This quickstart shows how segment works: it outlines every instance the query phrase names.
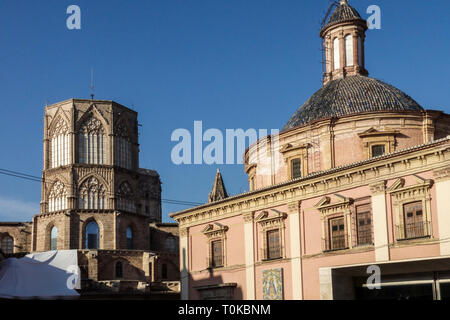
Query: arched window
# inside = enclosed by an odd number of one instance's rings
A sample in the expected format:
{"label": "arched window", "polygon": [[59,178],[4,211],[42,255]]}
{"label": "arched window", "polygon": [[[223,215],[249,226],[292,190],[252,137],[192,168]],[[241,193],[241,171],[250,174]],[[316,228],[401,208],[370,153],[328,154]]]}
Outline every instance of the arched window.
{"label": "arched window", "polygon": [[163,279],[167,279],[168,277],[168,271],[167,264],[162,264],[161,277]]}
{"label": "arched window", "polygon": [[117,209],[122,210],[130,212],[135,212],[135,207],[134,198],[132,190],[130,186],[127,182],[125,182],[121,184],[117,193]]}
{"label": "arched window", "polygon": [[122,278],[123,276],[123,263],[121,261],[117,261],[119,262],[116,262],[115,268],[115,272],[116,278]]}
{"label": "arched window", "polygon": [[88,249],[99,249],[99,243],[100,233],[98,225],[96,222],[92,221],[86,226],[86,240],[85,247]]}
{"label": "arched window", "polygon": [[78,200],[80,209],[106,209],[106,191],[104,186],[94,177],[90,177],[84,181],[81,185],[79,189],[79,195]]}
{"label": "arched window", "polygon": [[50,136],[50,164],[51,168],[67,165],[69,164],[70,144],[70,138],[67,125],[63,119],[59,117],[56,124],[54,129]]}
{"label": "arched window", "polygon": [[58,231],[56,227],[52,227],[50,235],[50,250],[57,250],[57,245]]}
{"label": "arched window", "polygon": [[129,169],[133,168],[132,167],[132,144],[129,137],[128,132],[126,125],[121,121],[115,128],[115,156],[114,154],[115,160],[115,165]]}
{"label": "arched window", "polygon": [[126,231],[126,248],[129,249],[133,249],[133,240],[132,231],[130,227],[128,227]]}
{"label": "arched window", "polygon": [[49,195],[48,204],[48,208],[49,212],[52,212],[59,211],[67,209],[67,193],[65,185],[61,182],[60,181],[56,181],[53,185]]}
{"label": "arched window", "polygon": [[7,235],[8,236],[3,237],[1,241],[1,246],[0,246],[2,250],[5,254],[10,254],[14,253],[14,240],[12,237]]}
{"label": "arched window", "polygon": [[106,164],[106,137],[103,126],[99,120],[91,116],[87,121],[84,122],[80,129],[78,137],[79,145],[78,149],[79,151],[79,162],[89,164]]}
{"label": "arched window", "polygon": [[333,42],[334,61],[334,70],[336,70],[340,68],[340,52],[339,39],[337,38],[335,38]]}
{"label": "arched window", "polygon": [[353,52],[353,39],[352,35],[348,35],[343,39],[345,39],[344,43],[345,43],[346,64],[346,66],[352,66],[354,65]]}

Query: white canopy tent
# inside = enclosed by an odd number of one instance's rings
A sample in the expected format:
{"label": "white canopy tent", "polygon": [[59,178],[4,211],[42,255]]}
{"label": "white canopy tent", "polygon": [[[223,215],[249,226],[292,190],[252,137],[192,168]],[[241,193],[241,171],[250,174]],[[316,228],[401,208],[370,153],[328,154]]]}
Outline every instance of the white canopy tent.
{"label": "white canopy tent", "polygon": [[75,289],[80,287],[79,271],[76,250],[59,250],[30,254],[20,259],[14,258],[7,259],[0,262],[0,298],[21,299],[30,299],[34,298],[41,299],[70,298],[75,298],[80,295]]}

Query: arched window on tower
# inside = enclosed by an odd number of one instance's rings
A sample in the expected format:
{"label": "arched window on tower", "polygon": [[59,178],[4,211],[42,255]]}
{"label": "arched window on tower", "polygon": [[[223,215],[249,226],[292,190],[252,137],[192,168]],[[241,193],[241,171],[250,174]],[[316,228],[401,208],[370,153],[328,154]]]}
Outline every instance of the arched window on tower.
{"label": "arched window on tower", "polygon": [[56,181],[53,185],[49,195],[48,204],[48,211],[51,212],[59,211],[68,209],[67,208],[67,193],[65,185],[61,182],[60,181]]}
{"label": "arched window on tower", "polygon": [[79,162],[87,164],[106,164],[106,137],[104,129],[100,121],[93,117],[91,117],[85,121],[81,127],[79,132],[78,139],[79,144],[78,148],[79,154]]}
{"label": "arched window on tower", "polygon": [[131,141],[129,137],[127,126],[123,122],[119,122],[119,123],[115,128],[115,155],[114,153],[115,161],[115,165],[125,168],[130,169],[132,168],[132,145]]}
{"label": "arched window on tower", "polygon": [[133,193],[131,188],[128,182],[123,182],[119,187],[117,194],[117,209],[126,211],[131,212],[135,212],[135,206]]}
{"label": "arched window on tower", "polygon": [[56,227],[54,226],[53,226],[50,233],[50,250],[57,250],[57,245],[58,231]]}
{"label": "arched window on tower", "polygon": [[78,200],[80,209],[106,209],[106,191],[104,186],[99,181],[99,180],[94,177],[90,177],[84,181],[81,185],[79,189],[79,195]]}
{"label": "arched window on tower", "polygon": [[70,145],[70,138],[67,125],[65,121],[60,117],[58,117],[56,124],[53,130],[50,135],[50,164],[51,168],[55,168],[60,166],[69,165]]}
{"label": "arched window on tower", "polygon": [[333,53],[334,66],[334,70],[336,70],[340,68],[340,52],[339,39],[337,38],[335,38],[333,42],[333,49],[334,55]]}
{"label": "arched window on tower", "polygon": [[346,57],[345,55],[346,61],[346,66],[352,66],[354,65],[353,50],[353,38],[350,34],[344,37],[345,41],[344,40],[345,46],[345,51]]}
{"label": "arched window on tower", "polygon": [[14,240],[11,236],[7,235],[2,238],[0,245],[0,247],[5,254],[10,254],[14,253]]}
{"label": "arched window on tower", "polygon": [[132,230],[129,226],[126,231],[126,248],[131,250],[132,248],[133,250],[133,239]]}
{"label": "arched window on tower", "polygon": [[98,225],[95,221],[91,221],[86,227],[85,235],[86,233],[85,242],[85,248],[88,249],[99,249],[99,245],[100,233]]}

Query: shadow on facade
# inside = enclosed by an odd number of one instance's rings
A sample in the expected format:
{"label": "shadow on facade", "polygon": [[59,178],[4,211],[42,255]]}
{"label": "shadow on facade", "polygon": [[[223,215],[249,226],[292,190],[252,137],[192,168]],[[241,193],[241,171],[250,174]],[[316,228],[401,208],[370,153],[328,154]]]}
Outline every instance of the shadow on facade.
{"label": "shadow on facade", "polygon": [[[208,268],[194,279],[186,266],[186,249],[183,247],[182,254],[182,262],[183,266],[181,270],[182,294],[182,299],[197,300],[243,300],[243,293],[241,288],[236,282],[230,283],[225,282],[221,274],[221,269]],[[189,292],[189,296],[187,298],[187,291]]]}

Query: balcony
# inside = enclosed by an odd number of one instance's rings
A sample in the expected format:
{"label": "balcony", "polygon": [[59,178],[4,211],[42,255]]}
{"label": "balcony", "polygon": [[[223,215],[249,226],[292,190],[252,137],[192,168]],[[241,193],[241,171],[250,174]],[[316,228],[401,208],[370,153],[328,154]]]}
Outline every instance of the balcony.
{"label": "balcony", "polygon": [[404,224],[400,224],[396,226],[397,230],[397,240],[399,241],[417,239],[429,237],[431,236],[431,222],[427,221],[426,222],[420,221],[421,222],[408,223]]}

